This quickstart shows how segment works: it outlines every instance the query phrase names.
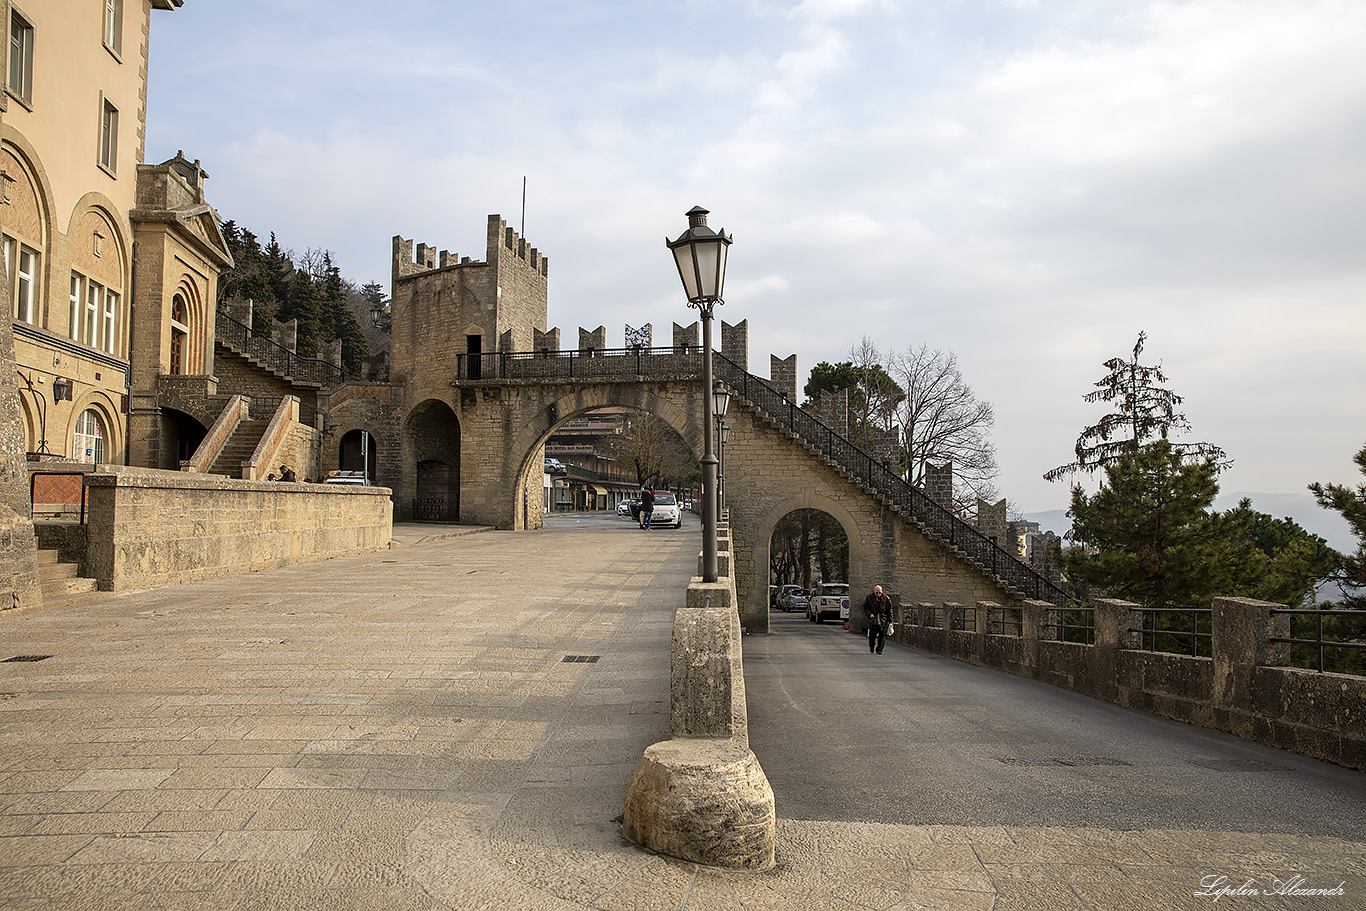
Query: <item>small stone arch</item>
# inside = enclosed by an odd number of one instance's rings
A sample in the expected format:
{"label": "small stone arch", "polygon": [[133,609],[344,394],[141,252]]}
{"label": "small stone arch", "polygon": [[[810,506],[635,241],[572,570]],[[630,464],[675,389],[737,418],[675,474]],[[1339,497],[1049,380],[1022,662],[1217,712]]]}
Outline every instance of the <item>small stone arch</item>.
{"label": "small stone arch", "polygon": [[[378,469],[382,438],[366,425],[346,428],[338,428],[337,447],[337,464],[340,471],[356,471],[367,470],[369,478],[378,484]],[[368,454],[362,447],[363,439],[367,443]]]}
{"label": "small stone arch", "polygon": [[62,430],[61,452],[68,453],[72,461],[85,461],[85,453],[73,452],[73,445],[79,420],[86,410],[92,411],[98,417],[104,446],[101,464],[121,464],[126,461],[124,454],[125,441],[122,432],[123,428],[117,419],[118,409],[105,393],[97,391],[81,396],[67,414],[67,426]]}
{"label": "small stone arch", "polygon": [[204,374],[208,372],[206,353],[206,317],[202,291],[197,281],[188,273],[183,273],[177,283],[169,301],[166,316],[170,331],[168,354],[169,359],[169,372],[173,374]]}
{"label": "small stone arch", "polygon": [[35,404],[32,396],[25,387],[19,386],[20,409],[25,435],[25,452],[37,452],[42,438],[42,423],[35,412]]}
{"label": "small stone arch", "polygon": [[458,521],[460,514],[461,451],[461,427],[457,411],[447,402],[433,398],[422,401],[408,412],[403,421],[406,462],[412,468],[406,479],[403,502],[396,504],[404,515],[410,518],[443,521]]}
{"label": "small stone arch", "polygon": [[754,591],[750,593],[754,604],[766,604],[771,540],[779,521],[791,512],[802,509],[818,510],[837,520],[846,535],[849,551],[849,579],[841,581],[849,582],[851,601],[860,586],[873,584],[867,581],[871,568],[868,545],[857,517],[840,501],[816,492],[803,492],[775,502],[759,517],[754,527],[754,539],[751,545],[755,571],[751,583]]}

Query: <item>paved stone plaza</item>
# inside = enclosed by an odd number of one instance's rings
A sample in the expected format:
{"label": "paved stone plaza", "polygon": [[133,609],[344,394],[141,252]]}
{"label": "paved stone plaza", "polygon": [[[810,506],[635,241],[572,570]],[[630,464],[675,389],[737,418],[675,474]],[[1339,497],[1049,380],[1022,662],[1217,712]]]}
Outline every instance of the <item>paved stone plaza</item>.
{"label": "paved stone plaza", "polygon": [[[543,531],[460,533],[398,525],[395,550],[153,590],[125,593],[2,620],[6,657],[52,657],[0,664],[0,908],[9,909],[558,909],[1033,909],[1272,908],[1345,910],[1366,907],[1366,843],[1303,834],[884,824],[787,819],[778,793],[778,865],[760,874],[720,872],[658,857],[624,842],[619,821],[627,781],[645,746],[666,738],[671,615],[696,564],[697,527],[647,533],[611,517],[555,517]],[[1302,875],[1301,888],[1343,888],[1343,896],[1194,896],[1201,870],[1247,869],[1261,891],[1274,888],[1270,876]]]}

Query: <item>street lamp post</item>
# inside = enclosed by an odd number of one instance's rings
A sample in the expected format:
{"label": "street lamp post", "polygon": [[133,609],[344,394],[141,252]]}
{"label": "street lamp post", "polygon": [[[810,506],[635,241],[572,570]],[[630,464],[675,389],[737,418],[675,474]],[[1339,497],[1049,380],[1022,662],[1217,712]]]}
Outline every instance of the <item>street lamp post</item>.
{"label": "street lamp post", "polygon": [[733,239],[706,226],[708,210],[698,206],[688,211],[689,228],[675,240],[665,240],[672,252],[690,305],[698,310],[702,319],[703,389],[704,413],[702,423],[704,452],[700,460],[703,485],[703,553],[702,582],[716,582],[718,575],[717,542],[717,459],[713,452],[713,424],[716,407],[722,403],[713,401],[711,323],[715,305],[722,303],[727,248]]}
{"label": "street lamp post", "polygon": [[[725,482],[725,450],[731,428],[721,419],[718,430],[720,471],[718,487],[718,515],[720,514],[725,498],[724,488]],[[718,414],[718,419],[724,418],[724,410]]]}

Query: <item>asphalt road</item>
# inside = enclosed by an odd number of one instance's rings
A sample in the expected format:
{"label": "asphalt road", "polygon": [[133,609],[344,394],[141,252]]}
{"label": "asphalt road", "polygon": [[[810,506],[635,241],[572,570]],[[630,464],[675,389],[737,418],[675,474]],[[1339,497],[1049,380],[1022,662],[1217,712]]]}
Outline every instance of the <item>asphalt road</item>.
{"label": "asphalt road", "polygon": [[1366,774],[1200,728],[1151,716],[1033,681],[890,644],[882,656],[869,655],[865,640],[832,623],[814,625],[799,614],[774,611],[770,633],[746,636],[744,650],[751,744],[774,789],[779,817],[792,819],[877,822],[910,825],[1094,826],[1120,830],[1186,828],[1222,831],[1297,833],[1360,839],[1366,837]]}

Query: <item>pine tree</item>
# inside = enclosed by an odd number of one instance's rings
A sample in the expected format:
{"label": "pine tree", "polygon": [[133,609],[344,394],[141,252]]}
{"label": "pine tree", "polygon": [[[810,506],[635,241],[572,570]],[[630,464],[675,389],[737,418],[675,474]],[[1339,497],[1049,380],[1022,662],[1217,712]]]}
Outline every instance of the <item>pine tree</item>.
{"label": "pine tree", "polygon": [[[1075,461],[1046,472],[1042,477],[1050,482],[1077,472],[1091,473],[1114,462],[1154,440],[1167,440],[1172,431],[1186,432],[1191,429],[1185,415],[1176,410],[1184,399],[1164,386],[1167,380],[1160,366],[1143,365],[1138,362],[1146,340],[1146,333],[1140,332],[1130,358],[1113,358],[1103,363],[1109,373],[1094,384],[1096,389],[1083,397],[1087,403],[1101,402],[1114,405],[1115,410],[1103,416],[1099,422],[1083,430],[1075,445]],[[1224,452],[1216,446],[1205,442],[1176,444],[1176,451],[1193,462],[1213,460],[1221,470],[1229,464]]]}
{"label": "pine tree", "polygon": [[1070,539],[1078,545],[1064,554],[1064,565],[1069,578],[1090,596],[1101,595],[1121,598],[1152,607],[1205,607],[1209,597],[1209,570],[1217,550],[1207,513],[1217,493],[1218,465],[1211,459],[1193,464],[1169,441],[1162,440],[1123,452],[1105,467],[1106,482],[1089,498],[1079,484],[1072,488]]}
{"label": "pine tree", "polygon": [[[1315,482],[1308,487],[1321,507],[1339,512],[1348,523],[1357,540],[1356,550],[1350,554],[1336,554],[1329,578],[1336,582],[1342,590],[1343,606],[1366,610],[1366,567],[1366,483],[1360,484],[1354,489],[1346,485]],[[1362,475],[1366,475],[1366,445],[1353,458]]]}

